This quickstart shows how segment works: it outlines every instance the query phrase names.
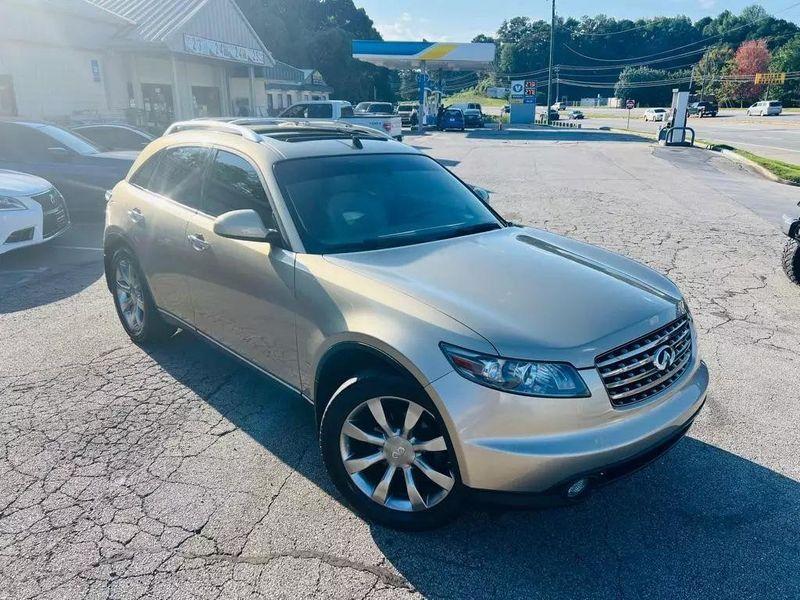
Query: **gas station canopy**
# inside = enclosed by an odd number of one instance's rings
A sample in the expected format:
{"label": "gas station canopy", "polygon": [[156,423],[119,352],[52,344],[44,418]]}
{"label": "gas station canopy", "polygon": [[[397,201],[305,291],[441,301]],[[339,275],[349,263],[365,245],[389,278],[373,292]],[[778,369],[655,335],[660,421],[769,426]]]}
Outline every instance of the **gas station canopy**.
{"label": "gas station canopy", "polygon": [[440,70],[455,71],[485,70],[491,67],[495,57],[495,45],[491,43],[452,43],[364,40],[353,40],[352,45],[353,58],[391,69],[415,69],[424,66],[430,71]]}

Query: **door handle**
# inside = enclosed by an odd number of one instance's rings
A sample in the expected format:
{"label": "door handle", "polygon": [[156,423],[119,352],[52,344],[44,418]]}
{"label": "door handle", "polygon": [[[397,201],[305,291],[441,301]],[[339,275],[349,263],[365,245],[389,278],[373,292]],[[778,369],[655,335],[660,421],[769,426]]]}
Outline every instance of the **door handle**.
{"label": "door handle", "polygon": [[144,224],[145,218],[144,216],[138,208],[134,208],[128,211],[128,215],[131,221],[136,224]]}
{"label": "door handle", "polygon": [[211,245],[207,242],[206,242],[202,234],[188,234],[187,238],[195,251],[201,252],[207,249]]}

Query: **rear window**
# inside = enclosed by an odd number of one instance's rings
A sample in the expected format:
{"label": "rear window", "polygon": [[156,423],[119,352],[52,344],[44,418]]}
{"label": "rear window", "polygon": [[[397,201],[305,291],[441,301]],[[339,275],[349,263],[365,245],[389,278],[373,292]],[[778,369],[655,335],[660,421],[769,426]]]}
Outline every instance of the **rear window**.
{"label": "rear window", "polygon": [[333,115],[332,110],[332,106],[329,104],[309,104],[307,108],[306,114],[307,118],[313,118],[330,119]]}
{"label": "rear window", "polygon": [[782,103],[777,101],[773,101],[769,102],[769,104],[770,107],[778,107],[782,106]]}
{"label": "rear window", "polygon": [[343,106],[341,109],[341,117],[344,118],[351,118],[354,116],[354,112],[352,106]]}

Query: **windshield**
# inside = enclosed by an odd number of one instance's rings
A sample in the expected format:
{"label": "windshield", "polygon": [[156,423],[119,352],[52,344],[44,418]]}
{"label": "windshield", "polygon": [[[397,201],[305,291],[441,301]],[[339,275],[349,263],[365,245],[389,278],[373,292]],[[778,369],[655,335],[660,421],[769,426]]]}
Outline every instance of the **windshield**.
{"label": "windshield", "polygon": [[277,180],[307,252],[319,254],[362,251],[407,245],[481,232],[502,227],[501,221],[464,184],[431,158],[412,154],[375,154],[297,159],[277,163],[274,168]]}
{"label": "windshield", "polygon": [[81,155],[88,155],[100,153],[100,149],[92,144],[86,139],[75,134],[51,125],[45,125],[39,128],[39,131],[49,136],[67,148]]}

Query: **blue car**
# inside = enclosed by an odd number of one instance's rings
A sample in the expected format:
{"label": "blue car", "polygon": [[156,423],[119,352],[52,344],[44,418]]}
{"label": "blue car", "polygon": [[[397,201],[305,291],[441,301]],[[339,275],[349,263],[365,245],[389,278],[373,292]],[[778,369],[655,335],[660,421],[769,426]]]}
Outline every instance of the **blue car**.
{"label": "blue car", "polygon": [[465,131],[465,120],[463,112],[459,109],[455,108],[449,108],[443,111],[438,128],[443,131],[451,129],[457,129],[461,131]]}
{"label": "blue car", "polygon": [[50,181],[63,195],[71,215],[86,220],[104,219],[105,209],[105,193],[125,177],[139,152],[131,151],[105,152],[85,138],[49,123],[18,120],[0,121],[0,168],[32,174]]}

